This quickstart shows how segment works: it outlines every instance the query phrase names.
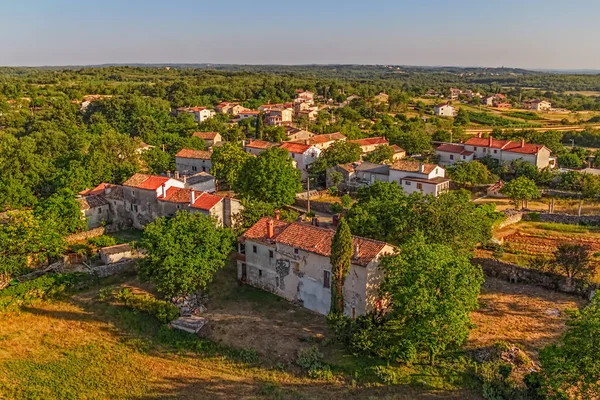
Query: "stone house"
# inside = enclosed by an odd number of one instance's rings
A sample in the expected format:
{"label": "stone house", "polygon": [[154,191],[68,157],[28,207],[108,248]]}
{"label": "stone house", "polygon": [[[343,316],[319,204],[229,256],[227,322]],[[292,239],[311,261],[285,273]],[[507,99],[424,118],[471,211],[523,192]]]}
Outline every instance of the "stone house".
{"label": "stone house", "polygon": [[101,183],[97,187],[80,192],[77,200],[79,204],[82,215],[86,220],[88,229],[93,229],[104,225],[117,224],[126,224],[128,221],[128,214],[125,209],[123,190],[123,186],[105,183]]}
{"label": "stone house", "polygon": [[194,132],[192,137],[197,137],[203,139],[207,148],[209,148],[213,146],[218,143],[223,142],[222,137],[219,132]]}
{"label": "stone house", "polygon": [[389,182],[390,166],[388,165],[377,164],[368,162],[363,162],[355,168],[355,180],[360,183],[363,183],[367,185],[371,185],[377,181]]}
{"label": "stone house", "polygon": [[547,111],[551,109],[553,105],[549,102],[545,100],[533,100],[525,103],[528,104],[528,108],[531,110],[539,112],[543,111]]}
{"label": "stone house", "polygon": [[212,167],[211,158],[213,152],[200,150],[186,149],[182,149],[175,155],[176,169],[180,174],[187,175],[193,175],[199,172],[209,172]]}
{"label": "stone house", "polygon": [[346,164],[340,164],[326,169],[326,186],[327,188],[335,186],[332,180],[332,175],[337,172],[337,173],[341,173],[343,178],[341,183],[347,184],[355,179],[356,175],[355,170],[355,165],[351,163]]}
{"label": "stone house", "polygon": [[[331,244],[335,231],[298,222],[290,223],[266,217],[260,220],[239,238],[237,264],[238,268],[237,277],[243,282],[301,304],[306,308],[324,315],[330,311],[332,283],[331,277],[332,271],[330,260]],[[382,242],[355,236],[352,241],[354,251],[350,269],[344,285],[344,313],[351,318],[376,310],[382,306],[378,290],[384,274],[379,267],[381,257],[387,254],[393,254],[395,250],[392,246]]]}
{"label": "stone house", "polygon": [[271,147],[275,146],[275,144],[271,142],[260,140],[250,140],[250,141],[244,144],[244,151],[245,151],[256,156],[263,152]]}
{"label": "stone house", "polygon": [[124,259],[130,259],[132,256],[132,251],[129,244],[121,244],[102,248],[99,252],[100,257],[103,263],[107,265],[115,263]]}
{"label": "stone house", "polygon": [[109,223],[111,215],[109,204],[101,195],[89,195],[84,197],[77,199],[83,217],[87,222],[87,229],[93,229]]}
{"label": "stone house", "polygon": [[315,134],[311,132],[289,126],[288,126],[284,129],[286,129],[286,134],[287,140],[291,141],[295,141],[303,139],[308,139],[314,136],[315,136]]}
{"label": "stone house", "polygon": [[250,118],[256,118],[260,113],[260,112],[255,110],[243,109],[238,113],[238,117],[242,120]]}
{"label": "stone house", "polygon": [[313,146],[321,150],[324,150],[332,145],[335,141],[344,141],[348,138],[337,131],[336,133],[317,135],[311,137],[307,139],[297,139],[293,141],[295,142],[302,143]]}
{"label": "stone house", "polygon": [[406,157],[406,151],[402,148],[397,145],[393,144],[395,145],[391,145],[392,148],[394,152],[393,157],[393,159],[394,161],[402,159]]}
{"label": "stone house", "polygon": [[445,177],[445,169],[435,164],[427,164],[414,161],[402,160],[394,162],[390,167],[389,176],[389,182],[397,182],[407,194],[417,192],[426,195],[430,195],[437,196],[448,191],[450,180]]}
{"label": "stone house", "polygon": [[229,114],[234,116],[238,116],[239,112],[244,110],[244,107],[239,104],[240,103],[234,102],[222,102],[215,106],[215,111],[219,113],[225,114]]}
{"label": "stone house", "polygon": [[215,177],[206,172],[200,172],[190,176],[183,176],[183,181],[186,188],[191,189],[198,191],[210,193],[215,193],[216,189]]}

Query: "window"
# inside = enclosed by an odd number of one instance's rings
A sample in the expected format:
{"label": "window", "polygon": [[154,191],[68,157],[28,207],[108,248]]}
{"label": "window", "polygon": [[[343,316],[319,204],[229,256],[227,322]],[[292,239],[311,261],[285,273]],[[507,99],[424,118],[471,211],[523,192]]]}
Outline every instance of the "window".
{"label": "window", "polygon": [[263,277],[262,276],[262,271],[263,270],[259,269],[259,278]]}
{"label": "window", "polygon": [[301,272],[300,271],[300,264],[297,262],[292,262],[293,269],[295,273]]}
{"label": "window", "polygon": [[409,181],[405,181],[405,185],[408,186],[412,185],[411,184],[411,182]]}
{"label": "window", "polygon": [[240,243],[239,246],[239,253],[242,254],[246,254],[245,244],[244,243]]}
{"label": "window", "polygon": [[330,288],[331,279],[331,275],[330,271],[322,271],[324,272],[324,276],[323,287],[326,288]]}
{"label": "window", "polygon": [[276,276],[276,287],[278,287],[279,289],[280,285],[280,280],[279,276]]}
{"label": "window", "polygon": [[269,258],[273,258],[274,257],[274,253],[273,250],[269,250]]}
{"label": "window", "polygon": [[204,172],[206,172],[206,169],[203,165],[202,170]]}
{"label": "window", "polygon": [[253,246],[253,253],[257,253],[257,246]]}
{"label": "window", "polygon": [[295,255],[299,254],[299,249],[298,248],[294,248],[294,254],[297,254]]}
{"label": "window", "polygon": [[102,212],[102,208],[99,208],[98,211],[99,214],[103,213]]}
{"label": "window", "polygon": [[192,171],[196,172],[197,171],[197,167],[196,166],[192,166]]}
{"label": "window", "polygon": [[477,149],[477,147],[474,147],[474,151],[478,150]]}
{"label": "window", "polygon": [[292,153],[292,158],[295,158],[295,154]]}
{"label": "window", "polygon": [[423,187],[421,183],[417,183],[417,189],[419,190],[423,190]]}
{"label": "window", "polygon": [[356,319],[356,311],[355,307],[352,307],[352,318],[353,320]]}
{"label": "window", "polygon": [[137,214],[138,210],[138,206],[136,205],[134,205],[134,210]]}
{"label": "window", "polygon": [[465,158],[464,154],[462,157],[463,161]]}
{"label": "window", "polygon": [[133,190],[131,191],[132,197],[135,197],[135,191]]}
{"label": "window", "polygon": [[454,160],[454,155],[450,155],[449,158],[450,156],[450,160]]}
{"label": "window", "polygon": [[494,150],[494,154],[497,154],[497,150]]}

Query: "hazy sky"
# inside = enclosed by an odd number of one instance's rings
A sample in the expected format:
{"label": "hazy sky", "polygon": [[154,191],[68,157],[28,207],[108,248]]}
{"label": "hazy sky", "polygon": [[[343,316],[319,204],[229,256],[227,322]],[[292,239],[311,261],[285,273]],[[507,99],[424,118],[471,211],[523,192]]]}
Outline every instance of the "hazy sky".
{"label": "hazy sky", "polygon": [[75,1],[71,0],[0,0],[0,65],[82,65],[112,63],[225,63],[248,64],[324,64],[337,63],[476,66],[573,69],[600,69],[600,1],[596,0],[452,0],[339,0],[263,1],[213,0],[180,1],[134,0]]}

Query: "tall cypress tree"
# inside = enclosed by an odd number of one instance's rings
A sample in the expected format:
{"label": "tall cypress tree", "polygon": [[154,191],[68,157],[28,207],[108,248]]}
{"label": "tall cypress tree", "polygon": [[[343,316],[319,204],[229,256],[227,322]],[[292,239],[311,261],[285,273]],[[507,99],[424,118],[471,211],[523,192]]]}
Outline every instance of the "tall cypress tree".
{"label": "tall cypress tree", "polygon": [[330,312],[334,314],[343,314],[344,310],[343,288],[346,277],[349,271],[353,254],[353,247],[351,231],[345,220],[341,219],[340,223],[334,236],[332,241],[330,261],[332,268],[331,308]]}

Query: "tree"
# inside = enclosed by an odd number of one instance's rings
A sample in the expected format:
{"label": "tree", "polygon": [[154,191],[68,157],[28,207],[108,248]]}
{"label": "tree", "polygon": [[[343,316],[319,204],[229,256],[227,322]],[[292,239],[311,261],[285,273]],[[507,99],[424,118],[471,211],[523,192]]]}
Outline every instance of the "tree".
{"label": "tree", "polygon": [[233,248],[234,238],[232,231],[226,228],[217,228],[215,219],[199,214],[194,214],[184,211],[179,211],[174,218],[160,217],[146,227],[140,245],[146,251],[146,255],[138,264],[138,271],[142,279],[156,283],[158,291],[169,297],[179,295],[189,294],[204,288],[211,282],[216,271],[225,266],[229,254]]}
{"label": "tree", "polygon": [[478,297],[483,278],[483,274],[479,266],[472,265],[466,255],[455,252],[450,246],[429,243],[422,234],[418,233],[406,243],[398,254],[384,258],[381,264],[385,277],[380,289],[381,296],[388,297],[390,304],[381,326],[385,333],[383,342],[378,344],[383,354],[392,359],[396,358],[413,359],[422,352],[427,352],[430,362],[434,363],[436,357],[452,345],[461,345],[467,338],[471,327],[470,313],[478,307]]}
{"label": "tree", "polygon": [[377,146],[375,150],[367,154],[364,158],[364,160],[370,162],[379,164],[393,161],[394,154],[394,150],[391,146],[387,145],[381,145]]}
{"label": "tree", "polygon": [[550,399],[595,399],[600,391],[600,296],[595,296],[589,305],[582,310],[571,312],[567,325],[567,330],[558,343],[545,347],[540,353],[541,370],[539,373],[540,391],[543,396]]}
{"label": "tree", "polygon": [[242,148],[235,143],[227,142],[222,146],[214,148],[211,158],[212,167],[211,172],[218,180],[227,182],[230,186],[234,186],[238,179],[240,172],[244,169],[246,164],[252,157],[249,153],[245,152]]}
{"label": "tree", "polygon": [[316,174],[324,173],[327,168],[340,164],[344,164],[354,162],[359,160],[362,152],[360,145],[358,143],[354,143],[347,141],[336,141],[319,155],[318,159],[310,165],[311,173]]}
{"label": "tree", "polygon": [[263,140],[264,128],[264,115],[261,111],[257,116],[256,121],[256,136],[259,140]]}
{"label": "tree", "polygon": [[570,279],[578,277],[584,279],[588,279],[592,277],[595,271],[595,267],[590,264],[589,246],[571,243],[564,243],[559,245],[554,255],[555,259],[555,268]]}
{"label": "tree", "polygon": [[330,262],[332,268],[331,313],[336,314],[344,314],[344,306],[343,289],[346,277],[349,271],[353,254],[353,244],[350,229],[346,221],[342,218],[334,236],[332,240]]}
{"label": "tree", "polygon": [[296,194],[302,190],[301,179],[301,173],[293,165],[287,151],[277,147],[273,147],[263,152],[259,156],[250,158],[243,169],[239,173],[239,177],[234,185],[234,189],[240,196],[263,201],[274,204],[277,207],[292,204]]}
{"label": "tree", "polygon": [[501,193],[505,194],[508,197],[513,201],[516,207],[518,207],[518,202],[521,201],[522,209],[524,206],[524,202],[534,199],[540,198],[541,194],[534,181],[526,177],[522,176],[513,180],[508,183],[501,189]]}
{"label": "tree", "polygon": [[242,199],[241,204],[243,207],[242,211],[234,216],[236,227],[247,229],[251,227],[263,217],[268,216],[273,216],[276,207],[271,203],[257,200]]}
{"label": "tree", "polygon": [[583,161],[580,159],[578,155],[573,153],[571,153],[567,154],[559,155],[557,159],[559,166],[563,168],[579,168],[583,165]]}
{"label": "tree", "polygon": [[467,111],[466,111],[462,108],[461,107],[458,111],[456,116],[454,120],[454,125],[463,125],[461,126],[467,125],[470,123],[470,119]]}
{"label": "tree", "polygon": [[82,216],[79,204],[75,199],[75,194],[68,189],[61,189],[37,204],[34,210],[36,217],[41,221],[54,221],[59,228],[59,233],[63,236],[86,229],[86,221]]}
{"label": "tree", "polygon": [[493,175],[485,165],[478,161],[471,161],[469,162],[460,162],[448,167],[448,172],[451,179],[457,183],[464,185],[472,185],[493,183],[499,178]]}

